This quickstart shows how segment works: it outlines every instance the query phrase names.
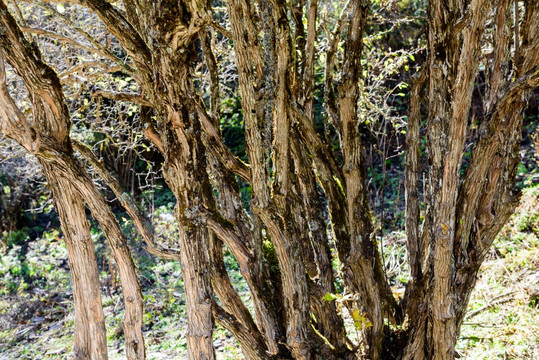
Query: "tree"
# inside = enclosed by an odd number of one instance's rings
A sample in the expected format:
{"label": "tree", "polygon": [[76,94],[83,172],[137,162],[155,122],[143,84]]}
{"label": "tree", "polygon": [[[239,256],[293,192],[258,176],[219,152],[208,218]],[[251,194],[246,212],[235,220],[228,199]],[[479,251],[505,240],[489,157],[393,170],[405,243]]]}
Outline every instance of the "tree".
{"label": "tree", "polygon": [[[29,32],[54,37],[116,64],[137,83],[140,93],[123,93],[112,85],[92,94],[138,104],[145,135],[164,154],[163,176],[177,199],[176,214],[181,233],[176,252],[154,243],[151,232],[129,198],[89,151],[69,139],[70,115],[57,73],[42,61],[37,46],[28,42],[4,3],[0,2],[0,48],[28,91],[33,117],[25,117],[12,99],[3,75],[1,131],[37,157],[54,195],[70,255],[77,301],[93,299],[93,303],[77,305],[76,348],[81,358],[107,358],[96,275],[84,212],[85,202],[110,241],[117,263],[126,265],[122,284],[127,310],[133,301],[133,320],[125,319],[127,343],[133,351],[128,358],[144,358],[140,292],[126,244],[112,212],[73,156],[73,145],[93,163],[133,216],[146,241],[157,253],[180,260],[184,278],[188,316],[188,352],[191,359],[215,359],[211,333],[216,320],[236,337],[247,359],[391,359],[451,359],[478,269],[495,237],[514,209],[519,197],[514,189],[523,110],[528,92],[539,84],[538,4],[534,1],[510,2],[435,0],[428,5],[426,58],[415,77],[409,95],[409,112],[406,137],[406,230],[410,277],[403,300],[396,300],[384,275],[369,206],[361,130],[362,56],[370,3],[352,0],[335,9],[325,1],[238,0],[218,1],[135,1],[77,0],[67,13],[91,12],[114,40],[121,51],[111,52],[108,44],[78,28],[86,39],[84,44],[52,32],[22,26]],[[225,68],[232,65],[237,76],[245,134],[247,163],[235,156],[225,144],[219,124]],[[223,263],[223,244],[234,253],[252,295],[254,318],[233,288]],[[484,71],[487,84],[478,140],[469,140],[471,97],[478,72]],[[359,345],[351,344],[333,298],[339,297],[363,337]],[[426,177],[424,221],[420,222],[420,176],[423,165]],[[239,182],[248,183],[252,190],[247,210],[242,203]],[[234,59],[215,56],[218,39],[226,39],[221,46],[234,51]],[[316,129],[320,118],[327,129],[337,135],[337,142]],[[210,79],[207,86],[196,73],[204,67]],[[339,294],[334,286],[338,276],[345,290]],[[470,159],[465,159],[465,146],[474,145]],[[67,17],[52,7],[43,5],[53,15]],[[324,88],[324,98],[314,97],[321,83]],[[340,15],[330,16],[327,9],[340,10]],[[423,138],[427,146],[422,152],[419,143]],[[492,46],[489,52],[481,48],[485,43]],[[96,308],[94,317],[86,312]]]}
{"label": "tree", "polygon": [[[119,268],[126,309],[124,321],[128,357],[133,359],[144,358],[144,342],[142,336],[142,295],[125,238],[114,215],[86,172],[74,158],[69,133],[71,120],[59,80],[54,70],[44,63],[36,46],[28,42],[3,2],[0,2],[0,19],[2,34],[0,41],[3,54],[0,58],[0,109],[2,120],[1,129],[4,134],[16,141],[31,154],[35,155],[52,191],[64,234],[71,270],[76,311],[74,353],[78,358],[107,359],[106,336],[95,253],[85,212],[86,204],[105,233]],[[28,117],[18,108],[7,87],[3,55],[20,77],[27,91],[32,109],[32,118]]]}

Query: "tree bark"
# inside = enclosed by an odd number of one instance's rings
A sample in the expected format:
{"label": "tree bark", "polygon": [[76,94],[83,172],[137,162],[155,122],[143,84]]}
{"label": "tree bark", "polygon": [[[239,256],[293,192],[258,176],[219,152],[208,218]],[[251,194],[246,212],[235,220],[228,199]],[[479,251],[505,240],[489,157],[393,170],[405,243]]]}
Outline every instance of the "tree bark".
{"label": "tree bark", "polygon": [[77,359],[100,360],[108,359],[107,350],[107,339],[101,298],[100,285],[94,247],[82,197],[68,180],[58,177],[56,172],[46,162],[41,162],[43,172],[48,179],[63,230],[71,274],[75,307],[75,341],[73,353]]}

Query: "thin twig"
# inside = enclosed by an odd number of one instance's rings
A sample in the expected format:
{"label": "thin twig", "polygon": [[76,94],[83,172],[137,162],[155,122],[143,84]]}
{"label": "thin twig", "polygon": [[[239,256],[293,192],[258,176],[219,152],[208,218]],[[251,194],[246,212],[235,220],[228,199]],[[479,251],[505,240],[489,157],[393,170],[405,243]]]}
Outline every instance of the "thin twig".
{"label": "thin twig", "polygon": [[514,290],[506,293],[495,296],[495,297],[488,301],[486,305],[482,307],[467,314],[467,315],[465,319],[467,320],[475,316],[484,311],[497,305],[505,303],[513,300],[513,297],[507,298],[502,298],[509,295],[514,294]]}

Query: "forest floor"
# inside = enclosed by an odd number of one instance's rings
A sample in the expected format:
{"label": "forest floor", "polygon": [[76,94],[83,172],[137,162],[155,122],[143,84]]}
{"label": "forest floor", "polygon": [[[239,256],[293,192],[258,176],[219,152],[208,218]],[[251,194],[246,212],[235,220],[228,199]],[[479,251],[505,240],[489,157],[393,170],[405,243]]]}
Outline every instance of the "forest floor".
{"label": "forest floor", "polygon": [[462,327],[458,350],[462,358],[482,360],[493,359],[539,359],[539,187],[524,191],[521,204],[509,222],[499,235],[487,261],[483,263],[468,309],[468,313]]}
{"label": "forest floor", "polygon": [[[460,359],[539,359],[539,186],[524,190],[521,204],[509,223],[505,226],[481,269],[457,347]],[[0,360],[22,359],[68,359],[72,347],[74,314],[65,249],[57,230],[51,230],[38,239],[0,252]],[[177,263],[152,257],[134,244],[145,300],[144,330],[147,346],[148,359],[180,359],[185,357],[186,345],[186,319],[181,271]],[[106,251],[101,234],[95,232],[98,260],[100,264],[110,360],[124,359],[121,318],[123,313],[122,305],[113,264],[108,263],[104,255]],[[396,294],[402,294],[402,285],[406,280],[406,269],[403,234],[396,232],[384,236],[384,255],[387,273],[392,282]],[[219,360],[243,359],[238,345],[229,333],[218,325],[213,337]],[[228,255],[226,259],[231,278],[239,293],[248,300],[248,291],[233,257]],[[174,222],[168,208],[163,208],[156,218],[157,231],[174,232]]]}

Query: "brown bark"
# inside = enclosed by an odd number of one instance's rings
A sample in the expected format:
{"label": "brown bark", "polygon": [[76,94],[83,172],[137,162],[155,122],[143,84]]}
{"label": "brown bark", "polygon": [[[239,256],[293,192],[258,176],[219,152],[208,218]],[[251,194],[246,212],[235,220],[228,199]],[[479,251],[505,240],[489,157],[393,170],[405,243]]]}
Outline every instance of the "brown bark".
{"label": "brown bark", "polygon": [[90,230],[85,211],[84,201],[70,182],[65,179],[57,179],[57,173],[46,163],[42,162],[42,170],[49,180],[49,185],[53,194],[57,211],[62,225],[69,261],[75,306],[75,341],[73,353],[77,359],[108,359],[107,350],[107,341],[97,266],[94,247],[90,234]]}
{"label": "brown bark", "polygon": [[215,292],[226,310],[221,309],[214,304],[213,312],[216,320],[221,322],[238,340],[242,346],[242,350],[247,359],[271,359],[262,335],[258,329],[249,311],[233,287],[224,264],[221,241],[217,240],[214,234],[210,234],[211,243],[210,254],[213,269],[212,276],[212,284]]}
{"label": "brown bark", "polygon": [[372,224],[367,196],[364,165],[362,158],[362,147],[359,126],[357,105],[359,93],[359,85],[360,63],[363,39],[363,29],[365,25],[367,8],[359,1],[352,1],[350,7],[351,19],[347,29],[346,42],[346,47],[344,51],[343,76],[339,84],[338,93],[340,109],[339,117],[342,124],[343,170],[346,185],[345,190],[347,205],[348,222],[350,234],[350,245],[349,252],[339,254],[343,265],[343,274],[353,293],[359,293],[358,310],[372,323],[372,327],[366,331],[369,357],[375,360],[381,356],[383,319],[381,311],[381,297],[375,274],[375,251],[372,236]]}
{"label": "brown bark", "polygon": [[145,359],[145,349],[142,331],[143,319],[143,298],[134,263],[131,257],[130,250],[127,245],[127,240],[121,229],[115,216],[101,194],[80,166],[73,162],[69,162],[69,178],[83,198],[107,239],[108,245],[114,258],[120,279],[125,309],[123,322],[126,345],[125,351],[127,359],[136,360]]}
{"label": "brown bark", "polygon": [[[273,196],[277,211],[281,214],[282,218],[277,217],[267,214],[272,209],[260,208],[260,218],[266,224],[271,235],[282,272],[283,288],[288,321],[287,328],[287,341],[295,358],[300,359],[311,359],[311,350],[308,345],[310,336],[309,317],[309,297],[305,263],[308,262],[308,255],[301,251],[292,250],[292,239],[298,240],[300,248],[309,243],[301,238],[301,223],[305,219],[298,219],[298,214],[294,211],[299,207],[294,203],[299,201],[292,187],[294,174],[292,170],[290,142],[290,123],[287,92],[292,83],[293,72],[289,71],[291,54],[290,41],[290,31],[286,17],[284,5],[276,1],[273,5],[276,28],[275,54],[277,59],[275,72],[276,84],[274,122],[274,156],[273,161],[274,165]],[[277,232],[276,226],[282,227]]]}
{"label": "brown bark", "polygon": [[[427,90],[429,95],[428,138],[427,142],[431,164],[428,173],[429,178],[427,196],[428,206],[425,223],[425,236],[429,244],[429,264],[433,265],[427,276],[433,279],[433,286],[424,294],[430,298],[429,310],[422,310],[424,316],[429,313],[429,325],[422,328],[421,333],[415,333],[411,341],[416,343],[423,333],[427,336],[427,347],[433,353],[423,354],[423,346],[409,344],[405,357],[431,356],[436,359],[451,359],[454,355],[454,345],[458,330],[455,322],[454,309],[455,304],[452,292],[453,246],[455,231],[455,221],[456,205],[460,173],[460,165],[462,157],[474,78],[477,71],[481,35],[488,9],[482,1],[471,1],[469,11],[462,21],[470,21],[473,25],[465,28],[460,34],[460,24],[448,23],[450,18],[458,18],[459,7],[456,3],[449,1],[443,4],[430,4],[428,81]],[[415,266],[421,266],[421,261],[416,261]]]}
{"label": "brown bark", "polygon": [[311,301],[317,320],[318,329],[333,347],[344,356],[348,351],[346,344],[346,333],[342,319],[337,313],[335,303],[322,300],[325,295],[335,293],[335,287],[333,282],[334,274],[332,267],[332,257],[329,246],[329,241],[325,221],[323,214],[324,206],[316,188],[316,179],[306,155],[295,142],[292,146],[297,177],[306,212],[303,216],[308,223],[308,228],[303,230],[305,234],[310,234],[306,244],[309,249],[308,259],[311,263],[306,265],[314,269],[308,272],[313,282],[311,286]]}
{"label": "brown bark", "polygon": [[[487,107],[489,111],[481,125],[480,138],[472,153],[472,160],[461,184],[460,168],[473,86],[479,63],[482,34],[490,5],[480,1],[470,1],[467,13],[453,24],[444,23],[448,18],[458,18],[459,6],[448,1],[444,7],[430,5],[429,59],[428,78],[429,104],[428,143],[431,162],[427,198],[428,205],[423,234],[417,238],[421,241],[428,240],[430,254],[426,260],[428,272],[424,274],[419,273],[419,281],[413,281],[417,294],[410,294],[407,312],[410,319],[424,318],[419,326],[410,326],[408,345],[404,354],[404,359],[419,358],[450,359],[454,358],[454,346],[476,276],[488,248],[514,208],[517,197],[512,191],[517,160],[509,154],[518,148],[522,117],[519,113],[522,105],[512,95],[522,96],[535,80],[535,69],[524,68],[526,75],[512,83],[506,67],[502,65],[507,59],[508,40],[506,29],[508,1],[497,3],[495,49],[491,63],[490,84]],[[421,261],[416,260],[417,272],[421,271]],[[408,163],[408,170],[413,171],[414,163]],[[416,308],[421,303],[431,305]],[[417,241],[412,237],[409,242]],[[507,86],[507,91],[500,90]]]}
{"label": "brown bark", "polygon": [[[44,174],[47,178],[55,201],[65,239],[71,273],[75,306],[75,342],[73,352],[76,357],[82,359],[108,359],[106,334],[95,252],[85,211],[84,201],[71,182],[66,178],[58,175],[57,170],[42,155],[39,159]],[[17,141],[30,152],[39,152],[33,144],[37,143],[37,134],[32,129],[25,126],[26,118],[17,107],[7,90],[3,56],[0,56],[0,73],[1,79],[0,88],[0,105],[1,128],[3,133]]]}
{"label": "brown bark", "polygon": [[[285,332],[278,320],[278,309],[272,300],[274,293],[269,289],[273,288],[265,277],[269,274],[261,248],[264,246],[252,234],[250,228],[251,219],[245,214],[237,188],[237,183],[232,173],[228,172],[220,162],[217,156],[213,152],[208,154],[209,168],[213,176],[213,184],[219,193],[218,206],[223,219],[216,218],[214,213],[208,221],[209,226],[216,235],[231,249],[240,265],[240,271],[246,280],[254,300],[255,314],[261,331],[265,336],[268,349],[271,354],[276,354],[280,351],[278,343]],[[223,302],[223,296],[230,297],[237,297],[238,295],[230,290],[218,296]],[[247,320],[243,325],[251,329],[252,336],[258,336]],[[217,276],[228,277],[225,270],[222,266]],[[212,260],[213,266],[220,268],[220,261]],[[213,257],[218,259],[223,256],[215,251]],[[233,313],[225,307],[228,312]]]}
{"label": "brown bark", "polygon": [[406,152],[405,178],[406,200],[406,224],[407,252],[411,278],[411,282],[417,282],[422,275],[425,250],[425,245],[419,235],[420,214],[419,183],[419,178],[421,170],[420,157],[420,149],[419,145],[420,139],[421,114],[420,107],[421,91],[425,81],[427,71],[421,70],[413,81],[411,89],[411,102],[409,110],[406,138],[407,151]]}

